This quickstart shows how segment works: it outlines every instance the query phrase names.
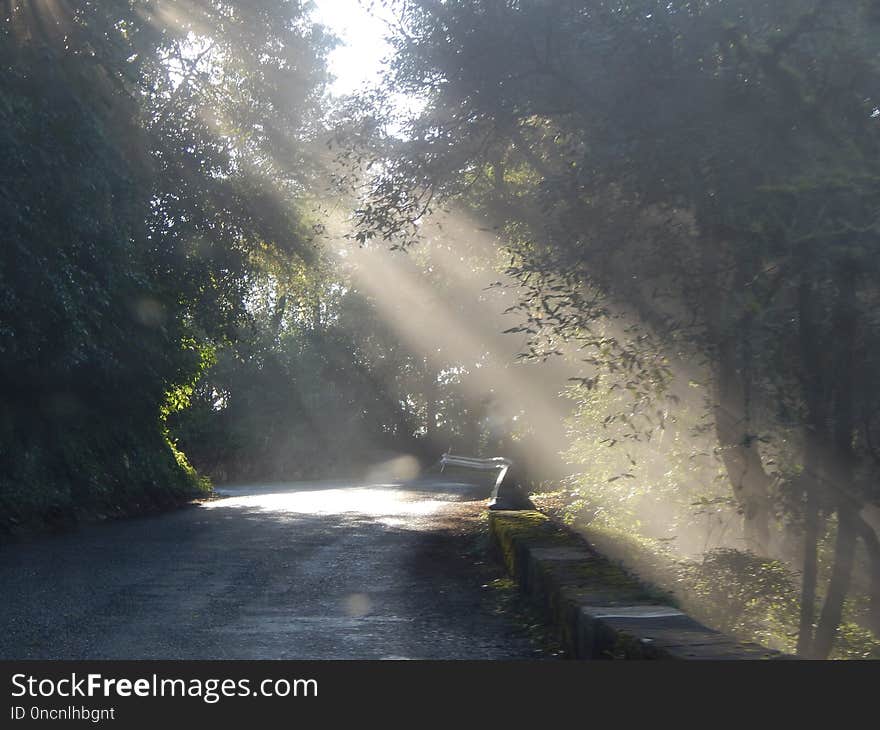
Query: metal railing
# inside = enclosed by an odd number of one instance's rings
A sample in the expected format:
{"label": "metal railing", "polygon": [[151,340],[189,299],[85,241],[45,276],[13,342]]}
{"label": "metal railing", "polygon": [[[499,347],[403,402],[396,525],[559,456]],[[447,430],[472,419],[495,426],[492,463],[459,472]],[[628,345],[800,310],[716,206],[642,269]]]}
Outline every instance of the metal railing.
{"label": "metal railing", "polygon": [[440,470],[442,474],[446,466],[457,466],[484,471],[499,470],[493,488],[490,503],[490,508],[499,509],[506,509],[505,500],[501,499],[499,494],[502,483],[509,470],[513,465],[512,461],[503,457],[482,458],[454,455],[445,452],[440,458]]}

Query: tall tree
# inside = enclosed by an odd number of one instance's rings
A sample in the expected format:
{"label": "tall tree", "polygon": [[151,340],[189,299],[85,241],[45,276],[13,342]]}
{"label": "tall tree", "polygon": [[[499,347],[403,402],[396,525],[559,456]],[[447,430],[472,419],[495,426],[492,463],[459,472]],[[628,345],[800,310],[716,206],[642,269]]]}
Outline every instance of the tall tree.
{"label": "tall tree", "polygon": [[[589,361],[616,387],[619,377],[643,401],[665,392],[663,355],[672,349],[707,358],[712,384],[710,406],[720,456],[752,550],[768,555],[780,549],[778,513],[786,504],[806,526],[807,539],[815,546],[817,510],[834,513],[838,540],[813,654],[827,656],[837,631],[854,561],[854,534],[870,549],[877,535],[859,514],[864,504],[877,498],[867,458],[853,410],[853,388],[866,387],[853,363],[866,333],[876,278],[842,273],[873,268],[877,243],[876,195],[878,127],[876,10],[872,2],[664,2],[576,3],[565,0],[529,0],[517,3],[422,0],[398,5],[401,21],[389,83],[424,99],[424,110],[406,125],[408,140],[379,145],[390,152],[360,213],[363,238],[380,237],[403,246],[420,231],[417,221],[442,198],[462,198],[506,228],[533,317],[526,329],[566,332],[595,354]],[[824,446],[800,457],[814,474],[772,473],[767,455],[795,402],[806,443]],[[623,338],[602,334],[610,309],[627,307],[639,321],[637,337]],[[810,545],[804,552],[807,576],[816,573]],[[806,606],[801,630],[807,632],[811,607]],[[815,487],[827,495],[816,506]],[[797,506],[787,495],[800,490]]]}

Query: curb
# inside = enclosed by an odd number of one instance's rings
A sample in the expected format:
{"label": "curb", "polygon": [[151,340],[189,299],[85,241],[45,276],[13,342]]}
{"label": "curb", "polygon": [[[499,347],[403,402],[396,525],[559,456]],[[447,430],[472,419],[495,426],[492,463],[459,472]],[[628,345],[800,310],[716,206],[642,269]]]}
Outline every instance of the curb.
{"label": "curb", "polygon": [[705,626],[667,603],[667,597],[627,573],[621,568],[597,553],[579,537],[554,523],[544,514],[531,510],[518,511],[490,511],[489,529],[493,546],[499,553],[507,569],[525,593],[544,610],[551,622],[556,625],[563,648],[568,656],[575,659],[766,660],[788,658],[783,653],[752,643],[741,642]]}

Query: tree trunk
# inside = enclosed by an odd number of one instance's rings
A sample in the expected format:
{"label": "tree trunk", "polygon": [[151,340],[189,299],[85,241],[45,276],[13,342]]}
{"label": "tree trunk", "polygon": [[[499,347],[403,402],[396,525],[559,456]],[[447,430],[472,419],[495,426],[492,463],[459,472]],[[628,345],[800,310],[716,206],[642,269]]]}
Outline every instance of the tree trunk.
{"label": "tree trunk", "polygon": [[801,600],[797,647],[796,652],[798,656],[809,657],[813,655],[813,637],[818,570],[819,512],[817,485],[812,477],[807,476],[805,516],[804,525],[804,543]]}
{"label": "tree trunk", "polygon": [[754,266],[744,259],[725,256],[724,230],[714,231],[709,245],[703,247],[701,279],[712,283],[700,296],[709,338],[715,349],[713,412],[719,451],[736,501],[743,515],[743,530],[747,548],[758,554],[769,554],[771,550],[771,526],[773,519],[771,496],[772,481],[764,468],[758,448],[757,434],[751,432],[746,374],[738,366],[737,337],[742,334],[743,314],[739,309],[728,311],[727,299],[721,292],[741,292],[755,275]]}
{"label": "tree trunk", "polygon": [[714,410],[716,432],[720,451],[735,497],[743,513],[745,538],[748,548],[759,554],[769,554],[771,546],[770,529],[773,513],[770,497],[772,482],[764,469],[758,448],[756,435],[748,432],[748,422],[745,411],[745,386],[742,375],[735,366],[735,346],[728,338],[720,344],[715,387]]}
{"label": "tree trunk", "polygon": [[854,514],[848,505],[841,504],[838,509],[838,523],[834,557],[834,565],[825,598],[812,649],[812,656],[816,659],[827,659],[833,648],[836,634],[842,620],[844,603],[849,590],[855,557],[856,537]]}
{"label": "tree trunk", "polygon": [[837,510],[838,525],[833,568],[814,641],[813,656],[823,659],[830,655],[839,626],[842,620],[844,603],[850,586],[855,558],[856,538],[856,513],[850,501],[843,494],[852,480],[854,416],[853,388],[856,323],[858,313],[856,297],[856,270],[852,262],[843,262],[835,272],[836,300],[832,319],[836,340],[834,363],[833,452],[831,462],[827,471],[838,486]]}
{"label": "tree trunk", "polygon": [[426,407],[425,414],[426,440],[428,445],[436,450],[440,446],[436,443],[437,436],[438,398],[439,396],[438,375],[431,363],[426,360],[425,365],[426,368],[424,378],[424,395]]}
{"label": "tree trunk", "polygon": [[797,654],[804,657],[812,657],[818,574],[818,544],[820,537],[820,502],[821,470],[823,444],[828,444],[831,440],[827,430],[826,415],[828,411],[827,373],[828,367],[826,352],[820,346],[820,330],[816,293],[810,268],[805,261],[798,290],[799,339],[801,360],[801,384],[807,405],[807,425],[804,442],[804,467],[802,479],[806,498],[804,520],[802,581]]}
{"label": "tree trunk", "polygon": [[855,515],[855,530],[865,546],[868,557],[870,574],[869,595],[870,605],[868,621],[868,628],[880,638],[880,539],[871,524],[860,516]]}

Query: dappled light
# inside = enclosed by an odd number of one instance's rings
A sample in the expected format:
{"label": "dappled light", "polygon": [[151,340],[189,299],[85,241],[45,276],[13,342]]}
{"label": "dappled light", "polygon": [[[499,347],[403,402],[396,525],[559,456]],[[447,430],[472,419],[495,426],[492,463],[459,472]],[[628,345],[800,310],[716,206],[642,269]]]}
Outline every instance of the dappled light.
{"label": "dappled light", "polygon": [[[438,382],[453,372],[470,409],[487,409],[480,417],[488,419],[487,426],[497,431],[518,429],[535,440],[527,456],[542,466],[556,461],[563,446],[561,427],[570,407],[558,397],[566,382],[559,374],[576,371],[552,360],[538,364],[519,361],[525,343],[522,334],[503,334],[517,322],[505,312],[515,299],[514,291],[492,285],[499,282],[497,264],[504,252],[495,236],[480,230],[477,223],[462,216],[446,215],[437,222],[432,241],[425,244],[427,261],[419,261],[419,252],[406,255],[379,247],[347,248],[345,260],[353,271],[352,286],[370,297],[385,324],[391,328],[403,347],[424,360]],[[479,444],[461,444],[463,449],[478,450]]]}
{"label": "dappled light", "polygon": [[[424,657],[413,618],[436,598],[450,613],[435,619],[440,658],[464,635],[474,657],[539,654],[531,637],[503,648],[511,611],[486,607],[481,590],[497,583],[486,549],[486,510],[499,505],[501,484],[561,532],[636,575],[653,599],[601,616],[663,619],[687,615],[733,639],[809,659],[880,659],[880,12],[872,1],[569,2],[565,0],[149,0],[0,0],[0,218],[6,238],[0,258],[0,536],[9,541],[86,522],[111,521],[107,539],[125,541],[116,518],[197,506],[155,518],[163,549],[179,561],[168,596],[155,574],[135,567],[150,556],[149,530],[137,521],[119,563],[170,615],[211,614],[235,658],[278,654],[271,636],[285,636],[303,656]],[[84,575],[65,557],[55,577],[50,547],[34,549],[34,566],[87,604]],[[117,628],[129,619],[168,652],[177,651],[147,616],[116,595],[106,625]],[[43,658],[43,586],[8,609],[38,614],[24,634]],[[99,574],[122,594],[125,582],[108,557]],[[28,581],[13,562],[0,563],[11,581]],[[106,655],[124,655],[122,644],[107,640]],[[475,641],[469,617],[492,638]],[[431,596],[433,579],[456,595]],[[90,646],[84,635],[67,655]],[[191,630],[214,630],[187,618]]]}
{"label": "dappled light", "polygon": [[406,525],[405,517],[429,515],[436,511],[444,502],[425,500],[413,501],[412,496],[396,488],[394,484],[377,484],[360,487],[299,489],[295,486],[285,489],[276,488],[265,493],[249,494],[242,496],[231,496],[220,501],[207,503],[205,509],[239,509],[274,513],[280,519],[286,514],[335,515],[352,513],[389,524]]}

